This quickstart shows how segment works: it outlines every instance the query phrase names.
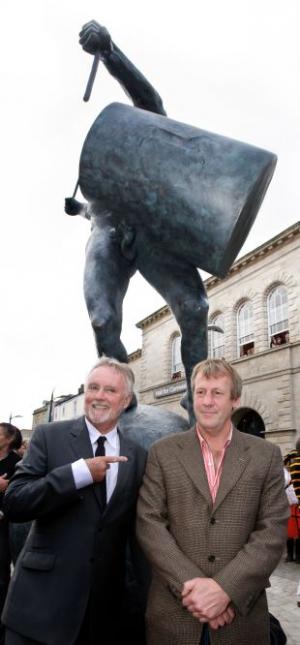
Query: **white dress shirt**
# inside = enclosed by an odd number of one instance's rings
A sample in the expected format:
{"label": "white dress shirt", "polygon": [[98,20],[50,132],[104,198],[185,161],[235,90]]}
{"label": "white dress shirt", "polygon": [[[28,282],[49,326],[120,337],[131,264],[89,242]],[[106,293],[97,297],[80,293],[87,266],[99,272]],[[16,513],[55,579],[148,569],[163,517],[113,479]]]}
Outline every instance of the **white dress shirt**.
{"label": "white dress shirt", "polygon": [[[98,446],[97,441],[100,436],[105,436],[106,440],[104,444],[105,454],[107,456],[120,456],[120,443],[117,428],[116,426],[109,432],[103,435],[93,426],[87,418],[85,419],[94,455]],[[76,490],[92,484],[93,482],[92,476],[88,467],[84,459],[82,458],[71,464]],[[118,469],[119,463],[111,463],[109,468],[106,473],[106,480],[107,502],[109,502],[117,482]]]}

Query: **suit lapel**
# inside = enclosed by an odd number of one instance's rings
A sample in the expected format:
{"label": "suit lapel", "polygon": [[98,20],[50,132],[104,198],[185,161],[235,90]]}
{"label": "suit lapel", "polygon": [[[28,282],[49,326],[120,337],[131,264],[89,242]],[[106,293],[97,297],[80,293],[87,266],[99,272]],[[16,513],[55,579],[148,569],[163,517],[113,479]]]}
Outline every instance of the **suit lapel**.
{"label": "suit lapel", "polygon": [[[86,425],[84,417],[82,417],[75,421],[72,428],[70,432],[70,441],[73,452],[77,459],[81,458],[86,459],[92,458],[94,457],[92,445],[90,439],[89,433]],[[93,484],[90,488],[91,488],[91,492],[95,497],[102,513],[102,504],[99,487],[97,484]]]}
{"label": "suit lapel", "polygon": [[[193,429],[178,436],[177,441],[178,457],[184,468],[198,490],[206,500],[209,506],[212,506],[212,498],[210,492],[202,453],[194,427]],[[213,506],[214,510],[221,504],[241,476],[249,461],[250,457],[242,434],[234,429],[231,443],[226,452],[220,483],[216,499]]]}
{"label": "suit lapel", "polygon": [[220,483],[216,498],[214,505],[214,511],[218,508],[225,498],[235,485],[245,469],[249,461],[250,457],[244,441],[242,433],[241,433],[234,428],[231,442],[226,451]]}
{"label": "suit lapel", "polygon": [[129,460],[126,462],[120,462],[118,468],[118,473],[116,486],[111,497],[109,502],[106,508],[110,507],[118,497],[119,493],[127,487],[128,481],[132,471],[132,466],[134,462],[135,457],[134,452],[133,445],[126,440],[118,428],[119,439],[120,443],[120,456],[126,456]]}
{"label": "suit lapel", "polygon": [[204,496],[209,506],[213,505],[208,483],[202,453],[198,438],[197,439],[195,428],[194,428],[189,431],[182,433],[182,435],[178,435],[177,447],[179,460],[184,467],[188,475],[202,496]]}
{"label": "suit lapel", "polygon": [[87,427],[85,421],[84,417],[80,417],[74,421],[70,430],[70,444],[75,456],[79,459],[81,458],[86,459],[93,457],[93,451]]}

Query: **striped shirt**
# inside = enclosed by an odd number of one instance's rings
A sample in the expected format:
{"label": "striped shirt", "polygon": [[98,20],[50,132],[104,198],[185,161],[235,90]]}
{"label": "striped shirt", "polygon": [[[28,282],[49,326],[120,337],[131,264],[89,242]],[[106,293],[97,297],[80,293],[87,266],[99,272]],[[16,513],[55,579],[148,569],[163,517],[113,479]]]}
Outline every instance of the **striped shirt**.
{"label": "striped shirt", "polygon": [[287,454],[284,458],[284,464],[288,469],[290,473],[292,483],[297,497],[300,504],[300,455],[296,449],[294,449]]}
{"label": "striped shirt", "polygon": [[231,425],[231,428],[229,434],[220,453],[216,469],[215,466],[213,457],[213,453],[208,444],[201,434],[198,425],[196,425],[196,432],[199,440],[204,462],[208,483],[213,502],[215,501],[217,494],[220,482],[226,451],[231,442],[232,438],[233,429]]}

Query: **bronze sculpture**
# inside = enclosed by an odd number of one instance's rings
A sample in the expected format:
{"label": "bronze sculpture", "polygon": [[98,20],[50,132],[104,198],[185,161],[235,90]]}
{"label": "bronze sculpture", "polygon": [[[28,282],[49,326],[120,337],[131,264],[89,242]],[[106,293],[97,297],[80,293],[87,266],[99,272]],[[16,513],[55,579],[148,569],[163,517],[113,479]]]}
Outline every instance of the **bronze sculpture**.
{"label": "bronze sculpture", "polygon": [[[254,220],[274,170],[277,158],[272,153],[168,119],[161,98],[153,87],[112,41],[108,31],[96,22],[92,21],[85,25],[80,33],[80,43],[83,49],[94,56],[93,77],[100,59],[133,101],[134,107],[115,103],[104,109],[93,125],[85,141],[80,159],[79,186],[88,203],[82,204],[73,197],[66,200],[66,212],[71,215],[80,214],[91,220],[92,230],[87,249],[84,283],[85,298],[95,336],[98,354],[105,354],[126,362],[127,353],[120,339],[122,323],[122,306],[131,276],[137,269],[168,303],[180,327],[182,360],[185,368],[188,393],[186,401],[189,417],[193,419],[192,400],[189,382],[193,366],[207,356],[207,324],[208,304],[205,289],[197,268],[202,268],[220,277],[225,275],[240,249]],[[85,96],[86,101],[91,90],[91,81]]]}

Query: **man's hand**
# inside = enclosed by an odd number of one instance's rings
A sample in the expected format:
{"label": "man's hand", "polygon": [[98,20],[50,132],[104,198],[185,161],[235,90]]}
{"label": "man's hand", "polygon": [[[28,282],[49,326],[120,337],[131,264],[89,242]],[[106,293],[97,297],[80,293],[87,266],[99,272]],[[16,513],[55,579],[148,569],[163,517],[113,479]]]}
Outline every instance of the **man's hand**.
{"label": "man's hand", "polygon": [[227,608],[230,601],[228,594],[224,591],[216,581],[211,578],[194,578],[194,579],[186,581],[183,586],[182,595],[182,604],[185,607],[202,622],[210,622],[217,618],[226,611]]}
{"label": "man's hand", "polygon": [[106,475],[106,471],[110,468],[110,463],[123,462],[128,461],[127,457],[123,456],[100,456],[95,458],[86,459],[85,461],[89,469],[92,476],[94,482],[101,482]]}
{"label": "man's hand", "polygon": [[215,630],[223,626],[231,623],[235,617],[235,612],[233,608],[229,606],[228,606],[226,610],[223,612],[217,617],[209,621],[203,618],[198,617],[201,615],[196,612],[192,614],[194,617],[198,619],[200,623],[208,623],[211,628]]}
{"label": "man's hand", "polygon": [[4,475],[0,476],[0,492],[5,492],[6,488],[7,489],[9,481],[7,479],[7,474],[5,473]]}
{"label": "man's hand", "polygon": [[[209,621],[209,625],[212,629],[216,629],[232,622],[235,616],[235,613],[233,608],[229,606],[228,605],[227,609],[216,618]],[[203,622],[201,618],[200,622]]]}
{"label": "man's hand", "polygon": [[93,20],[88,23],[84,25],[79,35],[80,39],[79,41],[85,51],[93,55],[99,53],[101,57],[101,53],[108,52],[112,50],[112,44],[110,35],[106,28],[102,26],[98,23]]}

